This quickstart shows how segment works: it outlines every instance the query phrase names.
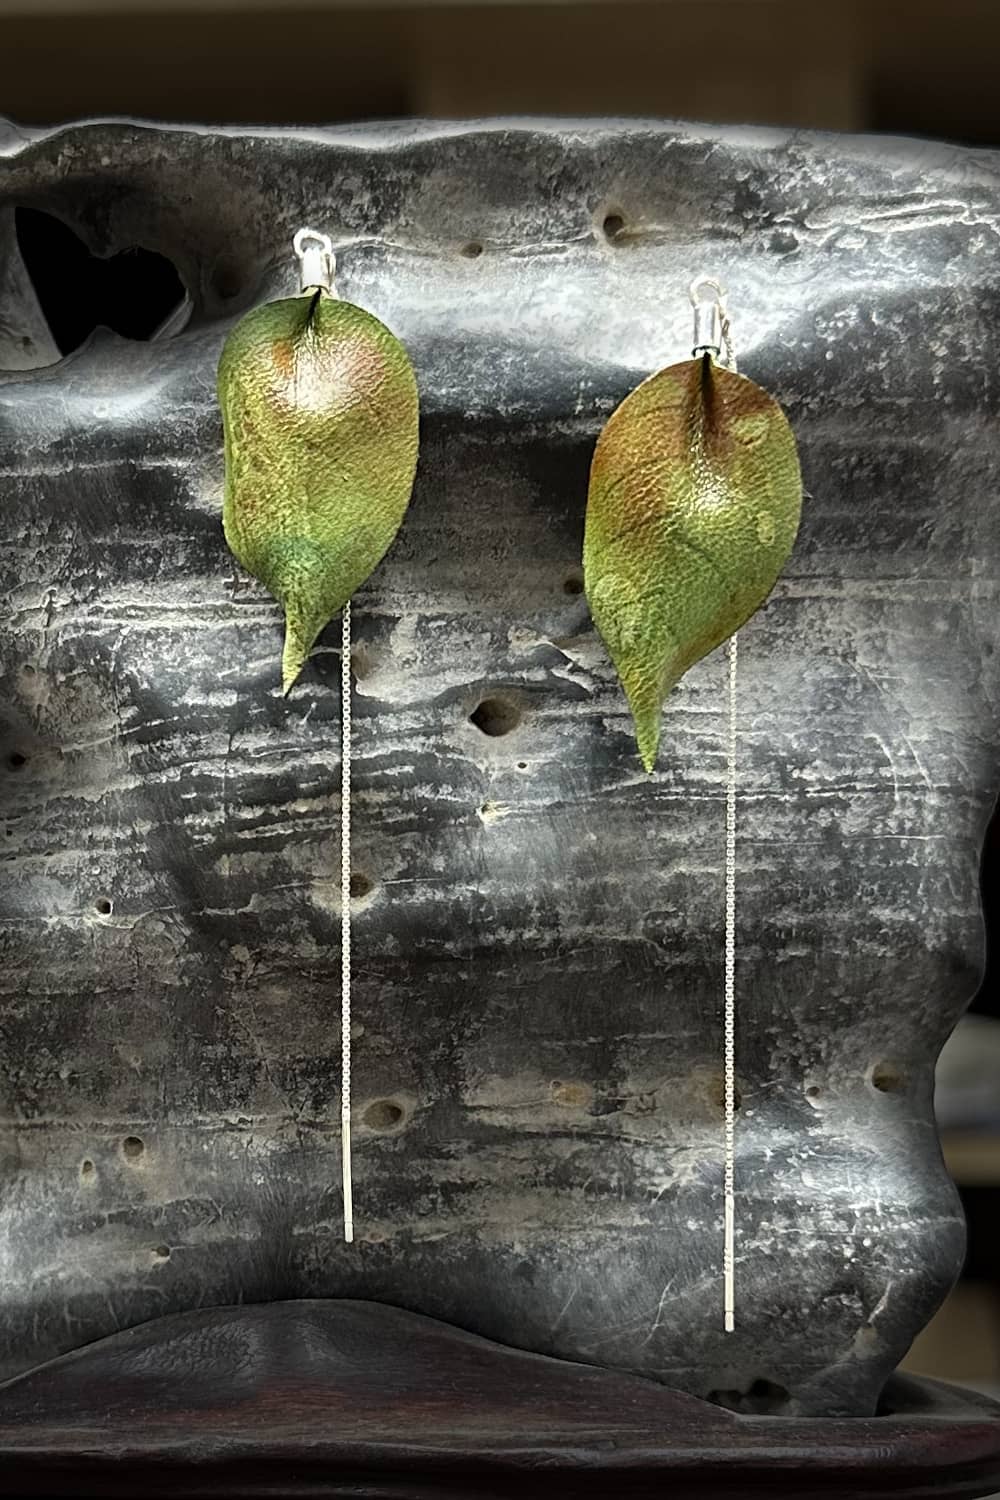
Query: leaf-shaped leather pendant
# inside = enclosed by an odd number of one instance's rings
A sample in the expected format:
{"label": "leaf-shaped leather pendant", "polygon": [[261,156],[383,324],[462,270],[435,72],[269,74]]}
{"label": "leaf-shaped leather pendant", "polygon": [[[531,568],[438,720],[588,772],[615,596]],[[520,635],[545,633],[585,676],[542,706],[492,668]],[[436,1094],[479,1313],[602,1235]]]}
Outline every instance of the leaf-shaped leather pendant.
{"label": "leaf-shaped leather pendant", "polygon": [[305,295],[264,304],[248,313],[228,336],[219,363],[218,388],[225,435],[224,533],[229,546],[242,566],[267,587],[284,608],[286,626],[281,678],[287,695],[319,633],[377,566],[397,533],[410,498],[418,453],[418,398],[415,374],[404,347],[380,321],[359,307],[316,289]]}
{"label": "leaf-shaped leather pendant", "polygon": [[624,686],[632,712],[640,757],[649,772],[657,757],[663,699],[688,668],[734,633],[765,601],[790,554],[798,528],[802,494],[796,444],[779,403],[753,382],[719,365],[707,355],[660,370],[637,387],[612,414],[597,443],[591,470],[584,547],[585,588],[592,615]]}

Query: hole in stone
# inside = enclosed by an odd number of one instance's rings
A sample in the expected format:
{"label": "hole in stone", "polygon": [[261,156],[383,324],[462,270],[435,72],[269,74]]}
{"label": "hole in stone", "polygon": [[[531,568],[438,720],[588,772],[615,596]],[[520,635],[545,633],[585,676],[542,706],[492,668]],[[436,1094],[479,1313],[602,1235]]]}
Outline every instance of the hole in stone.
{"label": "hole in stone", "polygon": [[480,819],[484,826],[489,827],[508,816],[510,810],[507,805],[488,800],[479,807],[478,814]]}
{"label": "hole in stone", "polygon": [[518,726],[522,716],[519,707],[511,700],[498,696],[482,700],[470,716],[470,721],[487,736],[498,737],[508,734]]}
{"label": "hole in stone", "polygon": [[567,575],[563,582],[563,591],[568,595],[573,596],[577,596],[583,593],[584,589],[584,581],[582,572],[577,571]]}
{"label": "hole in stone", "polygon": [[475,240],[471,240],[462,247],[461,253],[463,257],[472,259],[477,258],[482,255],[484,247],[480,241]]}
{"label": "hole in stone", "polygon": [[95,902],[95,909],[100,915],[107,916],[111,914],[113,910],[113,903],[110,898],[102,897]]}
{"label": "hole in stone", "polygon": [[885,1061],[880,1061],[873,1066],[871,1077],[872,1086],[878,1091],[886,1093],[902,1092],[905,1087],[906,1081],[905,1076],[895,1064]]}
{"label": "hole in stone", "polygon": [[28,756],[24,753],[16,750],[9,752],[7,759],[7,766],[12,771],[19,771],[28,763]]}
{"label": "hole in stone", "polygon": [[624,229],[625,225],[624,217],[619,213],[609,213],[605,218],[603,222],[603,232],[608,239],[612,240],[619,236]]}
{"label": "hole in stone", "polygon": [[123,1154],[128,1161],[135,1162],[141,1159],[145,1151],[145,1145],[141,1138],[131,1135],[124,1138],[122,1145]]}
{"label": "hole in stone", "polygon": [[770,1401],[787,1401],[789,1397],[789,1391],[782,1385],[763,1378],[756,1378],[750,1387],[749,1395],[758,1399],[766,1399]]}
{"label": "hole in stone", "polygon": [[378,666],[378,659],[370,649],[363,643],[353,648],[351,656],[351,667],[353,675],[356,681],[360,682],[371,676]]}
{"label": "hole in stone", "polygon": [[153,1254],[157,1259],[164,1260],[168,1260],[172,1254],[169,1246],[160,1244],[153,1248]]}
{"label": "hole in stone", "polygon": [[90,1159],[84,1159],[81,1164],[80,1171],[81,1177],[85,1179],[93,1177],[95,1170],[94,1162]]}
{"label": "hole in stone", "polygon": [[15,229],[19,249],[55,343],[63,356],[79,348],[96,327],[107,326],[128,339],[144,341],[178,331],[187,301],[186,290],[174,266],[165,256],[141,247],[130,247],[108,258],[95,257],[73,230],[54,215],[31,208],[15,208]]}
{"label": "hole in stone", "polygon": [[525,761],[517,761],[517,769],[522,771],[528,769],[528,763]]}
{"label": "hole in stone", "polygon": [[350,876],[350,895],[352,899],[359,899],[369,894],[374,888],[374,882],[364,873],[355,871]]}
{"label": "hole in stone", "polygon": [[362,1116],[364,1124],[374,1131],[389,1131],[400,1123],[404,1115],[404,1110],[400,1105],[388,1100],[380,1100],[374,1102],[366,1108]]}
{"label": "hole in stone", "polygon": [[816,1099],[822,1096],[823,1091],[820,1086],[814,1084],[808,1086],[805,1091],[807,1097],[811,1099]]}
{"label": "hole in stone", "polygon": [[769,243],[769,249],[776,254],[788,254],[794,252],[798,247],[798,239],[795,234],[789,231],[779,231],[772,233]]}
{"label": "hole in stone", "polygon": [[789,1400],[789,1392],[783,1385],[758,1377],[743,1391],[730,1389],[726,1390],[714,1390],[707,1393],[706,1400],[722,1407],[749,1415],[779,1415],[785,1411]]}

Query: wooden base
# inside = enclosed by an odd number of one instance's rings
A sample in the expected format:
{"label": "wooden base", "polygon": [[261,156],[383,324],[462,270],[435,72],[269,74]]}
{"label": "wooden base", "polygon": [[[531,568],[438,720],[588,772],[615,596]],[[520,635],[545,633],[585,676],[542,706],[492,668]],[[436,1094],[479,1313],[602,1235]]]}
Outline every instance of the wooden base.
{"label": "wooden base", "polygon": [[368,1302],[299,1301],[196,1311],[146,1323],[40,1367],[0,1388],[0,1495],[161,1496],[367,1497],[371,1500],[579,1496],[650,1500],[777,1495],[785,1497],[976,1497],[1000,1486],[1000,1407],[984,1398],[929,1381],[897,1378],[889,1385],[883,1414],[871,1419],[799,1420],[742,1417],[643,1380],[508,1349],[412,1313]]}

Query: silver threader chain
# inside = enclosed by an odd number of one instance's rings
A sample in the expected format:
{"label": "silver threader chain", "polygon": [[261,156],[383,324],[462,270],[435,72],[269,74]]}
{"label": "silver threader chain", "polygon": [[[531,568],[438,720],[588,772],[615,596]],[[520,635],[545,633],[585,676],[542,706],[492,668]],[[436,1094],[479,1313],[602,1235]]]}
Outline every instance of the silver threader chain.
{"label": "silver threader chain", "polygon": [[[348,599],[342,610],[341,665],[341,1069],[341,1139],[344,1239],[349,1244],[354,1238],[351,1100],[351,987],[352,983],[351,946],[351,725],[351,607]],[[299,263],[300,291],[307,292],[320,290],[333,297],[337,295],[334,285],[336,261],[330,236],[304,226],[294,236],[293,249]]]}
{"label": "silver threader chain", "polygon": [[728,713],[725,847],[725,948],[724,971],[724,1075],[725,1097],[724,1204],[724,1320],[726,1333],[735,1331],[735,1124],[736,1102],[735,1063],[735,1010],[736,830],[736,765],[737,745],[736,722],[738,653],[738,633],[734,633],[728,641]]}
{"label": "silver threader chain", "polygon": [[342,711],[341,816],[341,1061],[342,1068],[341,1113],[342,1166],[345,1242],[352,1243],[354,1238],[351,1113],[351,749],[351,607],[349,599],[342,611],[341,679]]}
{"label": "silver threader chain", "polygon": [[[723,1302],[725,1332],[735,1332],[735,1176],[736,1059],[735,1030],[736,1017],[735,948],[736,933],[737,745],[738,632],[729,638],[727,649],[728,682],[727,689],[724,917],[724,1165],[723,1188],[724,1222],[723,1264]],[[726,290],[717,279],[701,277],[692,282],[690,296],[694,311],[694,357],[708,352],[714,359],[724,355],[723,363],[735,374],[737,367],[726,303]]]}

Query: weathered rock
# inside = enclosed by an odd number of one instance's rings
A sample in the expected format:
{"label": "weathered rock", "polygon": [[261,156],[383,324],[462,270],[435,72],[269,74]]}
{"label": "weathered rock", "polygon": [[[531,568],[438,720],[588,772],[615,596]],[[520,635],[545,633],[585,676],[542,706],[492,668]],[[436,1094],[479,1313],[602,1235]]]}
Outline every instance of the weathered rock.
{"label": "weathered rock", "polygon": [[[931,1123],[932,1062],[981,972],[978,854],[997,781],[998,338],[993,289],[1000,202],[997,155],[923,143],[634,123],[363,127],[332,131],[192,130],[107,122],[4,136],[0,207],[26,203],[62,216],[103,256],[137,243],[171,256],[194,301],[190,323],[176,338],[143,345],[101,331],[69,360],[4,376],[0,386],[5,798],[2,957],[2,1367],[6,1374],[158,1313],[215,1303],[320,1295],[392,1301],[515,1345],[642,1373],[749,1409],[862,1413],[959,1268],[964,1230]],[[668,701],[658,773],[641,773],[625,701],[577,591],[589,457],[601,422],[642,375],[690,351],[688,281],[699,272],[728,282],[741,368],[783,402],[798,436],[808,496],[798,546],[769,606],[743,632],[740,694],[738,1332],[726,1337],[721,1320],[723,653],[696,665]],[[224,333],[249,304],[295,287],[290,236],[304,222],[330,231],[339,250],[341,292],[374,311],[405,341],[419,373],[424,421],[416,494],[398,543],[357,600],[356,867],[372,887],[356,904],[356,1245],[340,1240],[338,1105],[338,666],[332,629],[288,702],[279,695],[280,610],[261,589],[235,581],[221,533],[221,434],[213,377]],[[45,333],[15,265],[0,321],[44,351]]]}

